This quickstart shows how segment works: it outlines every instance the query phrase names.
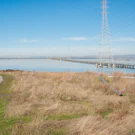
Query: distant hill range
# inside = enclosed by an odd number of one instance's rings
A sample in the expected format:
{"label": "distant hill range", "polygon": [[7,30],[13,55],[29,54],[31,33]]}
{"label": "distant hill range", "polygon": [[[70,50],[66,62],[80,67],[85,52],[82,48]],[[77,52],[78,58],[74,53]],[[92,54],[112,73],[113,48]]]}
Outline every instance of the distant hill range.
{"label": "distant hill range", "polygon": [[[113,58],[116,59],[135,59],[135,54],[131,54],[133,55],[114,55]],[[97,59],[97,56],[84,56],[80,57],[72,57],[70,58],[79,59]]]}
{"label": "distant hill range", "polygon": [[[64,58],[62,59],[67,58],[68,58],[70,57],[65,57],[67,56],[63,57],[58,56],[60,57],[56,56],[39,56],[35,57],[37,56],[33,57],[34,56],[30,57],[1,57],[0,59],[44,59],[59,58]],[[126,60],[131,59],[129,60],[134,59],[135,61],[135,54],[131,54],[129,55],[114,55],[113,58],[116,59],[128,59]],[[75,59],[97,59],[97,56],[95,55],[91,56],[71,56],[70,58]]]}

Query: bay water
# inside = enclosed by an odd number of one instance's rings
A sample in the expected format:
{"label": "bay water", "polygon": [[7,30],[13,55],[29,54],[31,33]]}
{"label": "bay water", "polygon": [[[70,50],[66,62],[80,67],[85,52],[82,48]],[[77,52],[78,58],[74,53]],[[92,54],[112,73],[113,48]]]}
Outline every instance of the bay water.
{"label": "bay water", "polygon": [[[16,70],[33,71],[51,72],[69,72],[67,71],[76,72],[84,72],[88,71],[93,72],[98,72],[98,70],[95,65],[87,64],[78,63],[62,61],[58,60],[44,59],[0,59],[0,70],[9,70],[7,69]],[[105,72],[120,72],[131,73],[135,73],[135,69],[127,69],[117,68],[113,69],[103,68],[102,71]],[[85,59],[85,61],[89,61],[91,60]]]}

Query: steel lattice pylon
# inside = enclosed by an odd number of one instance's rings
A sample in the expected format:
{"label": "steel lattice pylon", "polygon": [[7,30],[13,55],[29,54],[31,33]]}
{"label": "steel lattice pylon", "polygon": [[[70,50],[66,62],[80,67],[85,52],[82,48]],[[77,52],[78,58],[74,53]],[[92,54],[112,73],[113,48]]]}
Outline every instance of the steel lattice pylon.
{"label": "steel lattice pylon", "polygon": [[110,38],[110,34],[108,20],[107,4],[107,0],[102,0],[102,25],[100,41],[100,51],[98,57],[99,61],[97,66],[99,66],[101,68],[105,66],[107,66],[109,69],[109,67],[113,67],[114,66],[113,62],[114,64],[112,53],[111,42]]}

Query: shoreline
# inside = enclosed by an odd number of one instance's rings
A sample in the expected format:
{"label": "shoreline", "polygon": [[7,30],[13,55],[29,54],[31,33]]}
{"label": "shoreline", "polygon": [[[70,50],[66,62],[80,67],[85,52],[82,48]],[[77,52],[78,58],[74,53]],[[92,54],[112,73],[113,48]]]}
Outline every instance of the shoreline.
{"label": "shoreline", "polygon": [[[98,75],[98,72],[94,71],[87,71],[81,72],[67,71],[63,71],[59,72],[55,71],[54,72],[52,71],[42,71],[30,70],[32,71],[28,70],[24,70],[14,69],[16,70],[12,69],[7,69],[3,70],[0,70],[0,72],[35,72],[39,73],[37,72],[42,73],[87,73],[85,72],[93,73],[97,73]],[[135,77],[135,73],[130,73],[120,72],[116,71],[118,72],[113,72],[114,76],[115,74],[119,74],[123,75],[124,78],[132,78],[133,77],[134,78]],[[110,78],[114,77],[112,75],[108,75],[109,78]],[[102,73],[107,75],[105,72],[102,72]]]}

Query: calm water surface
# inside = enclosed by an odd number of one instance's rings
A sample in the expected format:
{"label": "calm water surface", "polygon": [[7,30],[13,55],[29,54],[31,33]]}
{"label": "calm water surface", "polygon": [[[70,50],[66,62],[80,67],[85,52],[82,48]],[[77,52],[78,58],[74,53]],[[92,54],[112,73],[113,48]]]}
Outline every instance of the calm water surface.
{"label": "calm water surface", "polygon": [[[94,66],[96,65],[85,64],[69,62],[60,61],[44,59],[12,59],[8,60],[4,59],[1,59],[0,62],[0,70],[4,70],[9,69],[18,70],[33,71],[37,71],[54,72],[65,72],[69,71],[76,72],[80,72],[91,71],[98,72],[98,69]],[[120,69],[118,68],[112,69],[105,68],[104,67],[103,72],[108,72],[117,71],[129,73],[135,73],[135,69]]]}

